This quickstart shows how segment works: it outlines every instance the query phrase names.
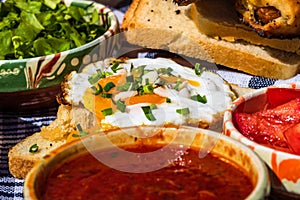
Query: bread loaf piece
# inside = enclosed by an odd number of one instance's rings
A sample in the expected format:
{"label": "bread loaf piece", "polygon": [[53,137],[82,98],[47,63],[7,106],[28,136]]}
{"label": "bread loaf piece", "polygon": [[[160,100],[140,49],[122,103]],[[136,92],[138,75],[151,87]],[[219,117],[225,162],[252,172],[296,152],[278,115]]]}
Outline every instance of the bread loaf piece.
{"label": "bread loaf piece", "polygon": [[294,53],[279,50],[269,47],[265,47],[237,41],[235,42],[230,42],[216,38],[210,37],[202,33],[198,28],[201,24],[197,24],[192,20],[197,18],[196,13],[192,12],[192,5],[179,7],[170,0],[150,1],[152,0],[133,0],[132,4],[125,14],[122,26],[128,42],[139,46],[156,49],[163,49],[175,53],[195,58],[209,61],[253,75],[261,76],[278,79],[286,79],[294,76],[299,72],[300,56]]}
{"label": "bread loaf piece", "polygon": [[[75,107],[66,105],[60,105],[58,109],[57,118],[48,126],[43,126],[40,132],[35,133],[28,137],[23,140],[17,144],[9,151],[8,158],[9,170],[12,175],[17,178],[25,178],[26,175],[36,162],[46,155],[51,151],[59,147],[67,142],[67,138],[70,134],[75,133],[77,134],[76,126],[79,122],[83,129],[87,129],[94,125],[95,121],[94,115],[84,108],[79,106]],[[38,148],[37,152],[30,152],[30,147],[35,144],[37,144]]]}

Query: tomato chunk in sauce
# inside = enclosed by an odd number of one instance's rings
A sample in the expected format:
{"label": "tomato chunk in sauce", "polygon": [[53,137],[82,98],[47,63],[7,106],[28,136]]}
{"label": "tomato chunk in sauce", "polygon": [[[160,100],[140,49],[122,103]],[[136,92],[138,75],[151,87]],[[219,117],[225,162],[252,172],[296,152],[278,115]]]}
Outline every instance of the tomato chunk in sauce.
{"label": "tomato chunk in sauce", "polygon": [[[267,90],[267,95],[268,99],[264,109],[254,112],[243,112],[243,109],[237,109],[233,114],[233,119],[239,131],[245,136],[251,140],[263,145],[287,152],[296,154],[300,154],[300,90],[282,89],[275,88]],[[261,102],[245,102],[240,108],[252,107],[254,108],[255,103],[258,104]]]}
{"label": "tomato chunk in sauce", "polygon": [[[240,169],[235,165],[213,154],[209,154],[203,158],[199,158],[199,151],[194,149],[188,148],[165,167],[147,172],[143,173],[133,173],[115,169],[104,164],[97,159],[90,153],[85,153],[67,161],[51,172],[47,179],[43,194],[43,199],[87,199],[91,200],[96,199],[120,199],[124,200],[143,199],[170,199],[174,200],[179,199],[209,199],[213,200],[218,199],[227,200],[244,199],[250,194],[253,189],[253,185],[249,177]],[[135,156],[137,154],[123,155],[122,152],[112,148],[108,148],[100,151],[92,152],[99,158],[114,160],[113,162],[117,167],[130,166],[133,170],[140,163],[134,162],[129,162],[133,159],[129,156]],[[141,153],[159,151],[163,153],[166,149],[159,146],[136,145],[127,147],[125,151]],[[141,167],[149,167],[149,163],[157,164],[163,161],[160,157],[156,156],[150,161],[148,158],[147,165]],[[177,146],[172,146],[168,149],[177,154],[183,150]]]}

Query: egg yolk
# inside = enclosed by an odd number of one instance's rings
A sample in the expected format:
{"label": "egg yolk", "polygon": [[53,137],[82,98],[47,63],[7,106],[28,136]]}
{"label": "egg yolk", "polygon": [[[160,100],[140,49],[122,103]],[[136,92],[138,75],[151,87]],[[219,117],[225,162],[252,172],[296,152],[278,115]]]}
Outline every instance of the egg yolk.
{"label": "egg yolk", "polygon": [[188,83],[193,86],[198,87],[200,86],[200,83],[198,81],[192,80],[188,80]]}

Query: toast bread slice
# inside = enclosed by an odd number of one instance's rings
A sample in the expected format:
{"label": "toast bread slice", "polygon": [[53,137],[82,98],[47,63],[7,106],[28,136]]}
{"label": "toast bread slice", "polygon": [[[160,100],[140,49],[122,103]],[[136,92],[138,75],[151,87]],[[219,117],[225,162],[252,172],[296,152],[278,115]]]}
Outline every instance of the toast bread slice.
{"label": "toast bread slice", "polygon": [[168,50],[170,52],[208,61],[247,73],[253,75],[279,79],[287,79],[292,77],[299,73],[300,56],[295,53],[288,52],[268,47],[256,45],[244,42],[230,42],[214,37],[210,37],[200,31],[199,28],[200,24],[193,21],[199,17],[197,12],[192,12],[192,8],[193,4],[186,6],[177,6],[170,0],[155,1],[149,0],[134,0],[125,14],[122,25],[122,29],[126,36],[127,41],[132,44],[148,48]]}

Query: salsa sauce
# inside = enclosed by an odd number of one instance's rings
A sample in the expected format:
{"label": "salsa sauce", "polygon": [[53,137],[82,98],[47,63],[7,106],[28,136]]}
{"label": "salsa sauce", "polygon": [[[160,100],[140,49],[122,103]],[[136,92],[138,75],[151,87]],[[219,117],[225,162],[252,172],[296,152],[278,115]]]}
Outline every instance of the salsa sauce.
{"label": "salsa sauce", "polygon": [[[90,153],[85,153],[67,161],[51,172],[46,181],[45,191],[43,193],[43,199],[65,199],[87,199],[91,200],[96,199],[120,199],[124,200],[129,199],[170,199],[174,200],[179,199],[209,199],[213,200],[218,199],[227,200],[244,199],[250,194],[253,189],[253,185],[250,179],[243,171],[233,164],[213,154],[209,154],[203,158],[198,158],[199,151],[195,149],[188,149],[182,153],[182,149],[176,146],[169,147],[175,154],[181,152],[180,156],[175,159],[167,166],[163,168],[145,173],[131,173],[117,170],[105,165],[98,160]],[[127,158],[114,148],[109,148],[94,152],[98,156],[102,156],[116,161],[114,163],[120,166],[129,164],[134,168],[137,166],[137,162],[127,163],[132,158]],[[166,151],[160,146],[137,145],[126,147],[126,150],[133,152],[139,152]],[[152,163],[160,163],[162,159],[158,156],[151,160]]]}

